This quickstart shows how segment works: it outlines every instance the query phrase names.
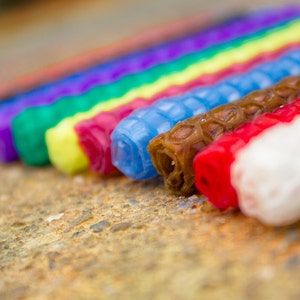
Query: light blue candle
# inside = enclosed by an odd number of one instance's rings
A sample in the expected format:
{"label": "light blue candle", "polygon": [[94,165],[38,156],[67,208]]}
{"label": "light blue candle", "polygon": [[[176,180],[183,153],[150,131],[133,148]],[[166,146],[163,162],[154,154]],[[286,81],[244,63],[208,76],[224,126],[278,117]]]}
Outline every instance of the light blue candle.
{"label": "light blue candle", "polygon": [[266,88],[276,83],[285,77],[295,75],[300,75],[300,50],[295,50],[290,52],[273,62],[265,63],[256,67],[247,73],[233,76],[215,85],[196,89],[183,95],[162,100],[149,107],[134,111],[131,115],[120,122],[112,134],[112,160],[114,165],[127,176],[133,179],[138,180],[150,179],[158,175],[151,161],[150,155],[147,149],[150,140],[158,135],[171,129],[176,123],[211,109],[214,107],[236,100],[255,90]]}

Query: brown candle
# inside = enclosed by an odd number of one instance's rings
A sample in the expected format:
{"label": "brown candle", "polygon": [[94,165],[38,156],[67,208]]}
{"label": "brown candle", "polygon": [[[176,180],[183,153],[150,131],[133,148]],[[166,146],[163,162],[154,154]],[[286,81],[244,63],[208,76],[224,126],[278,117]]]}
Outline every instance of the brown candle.
{"label": "brown candle", "polygon": [[242,124],[253,119],[259,115],[266,112],[270,112],[282,105],[287,104],[300,97],[300,76],[293,76],[284,79],[277,84],[269,88],[253,92],[237,101],[217,107],[207,112],[178,123],[169,131],[159,135],[150,142],[148,149],[150,153],[152,161],[159,174],[163,176],[166,187],[172,192],[178,195],[188,196],[195,192],[194,183],[194,174],[192,164],[195,155],[205,147],[211,143],[224,133],[232,131]]}

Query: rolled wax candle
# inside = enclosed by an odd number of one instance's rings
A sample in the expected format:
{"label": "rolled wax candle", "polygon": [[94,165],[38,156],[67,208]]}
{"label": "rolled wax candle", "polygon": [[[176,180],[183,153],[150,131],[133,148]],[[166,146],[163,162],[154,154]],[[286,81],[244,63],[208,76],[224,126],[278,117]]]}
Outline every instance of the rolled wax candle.
{"label": "rolled wax candle", "polygon": [[297,138],[300,130],[300,98],[293,102],[278,109],[272,113],[266,113],[243,125],[233,132],[225,134],[197,155],[194,160],[195,180],[195,185],[216,207],[225,208],[239,205],[245,215],[256,218],[266,224],[279,226],[290,224],[300,219],[300,162],[298,158],[300,149],[300,140]]}
{"label": "rolled wax candle", "polygon": [[292,76],[284,79],[272,87],[253,92],[242,98],[236,101],[219,106],[205,113],[200,114],[177,124],[169,131],[158,136],[151,141],[148,148],[154,165],[159,173],[164,177],[164,181],[167,188],[174,193],[186,196],[195,192],[194,183],[193,160],[196,154],[202,150],[226,132],[232,131],[242,124],[253,119],[259,115],[266,112],[270,112],[282,105],[287,104],[294,100],[300,96],[300,76]]}
{"label": "rolled wax candle", "polygon": [[169,130],[178,122],[206,111],[220,105],[240,98],[252,91],[271,86],[287,76],[296,75],[300,75],[300,50],[296,50],[275,61],[258,66],[246,74],[240,74],[227,79],[215,85],[197,89],[184,95],[175,97],[157,102],[149,107],[140,109],[135,111],[128,117],[121,121],[113,132],[112,137],[112,156],[113,164],[122,172],[127,176],[137,180],[147,179],[152,178],[158,175],[152,163],[150,155],[147,149],[150,140],[159,134]]}
{"label": "rolled wax candle", "polygon": [[89,166],[90,170],[94,172],[107,175],[116,170],[112,163],[111,156],[111,139],[110,135],[120,121],[136,109],[148,106],[161,99],[182,94],[190,90],[206,85],[211,85],[228,76],[238,73],[242,73],[247,71],[259,64],[276,59],[299,45],[291,45],[276,52],[266,53],[260,55],[254,59],[242,64],[234,64],[227,69],[217,73],[202,76],[193,81],[191,81],[184,85],[172,86],[162,92],[155,95],[150,99],[144,99],[142,98],[136,99],[128,104],[118,107],[110,112],[103,112],[92,118],[78,123],[75,127],[76,132],[81,146],[88,158],[88,165],[84,164],[80,161],[69,163],[68,169],[63,168],[63,171],[70,173],[78,172],[85,169]]}
{"label": "rolled wax candle", "polygon": [[[228,67],[234,63],[243,62],[253,58],[261,53],[277,50],[288,44],[296,43],[300,38],[296,31],[300,30],[300,22],[298,21],[284,27],[286,29],[273,29],[262,36],[251,39],[246,42],[247,37],[241,45],[233,48],[233,42],[228,50],[228,44],[218,47],[219,51],[214,47],[200,53],[202,59],[199,63],[194,63],[182,71],[177,71],[170,75],[163,77],[161,73],[158,79],[153,82],[132,90],[126,94],[118,98],[106,99],[106,103],[100,103],[88,111],[74,115],[76,116],[65,119],[60,123],[46,132],[46,140],[51,162],[60,169],[68,170],[73,162],[88,165],[88,159],[80,147],[78,141],[74,127],[81,121],[92,117],[103,111],[107,111],[124,104],[129,103],[138,97],[150,98],[154,95],[174,84],[183,84],[204,74],[210,74],[219,71]],[[48,152],[42,153],[44,140],[38,139],[42,131],[35,129],[35,135],[33,139],[38,140],[40,145],[27,154],[31,161],[38,157],[40,161],[43,154],[45,162],[48,158]],[[29,148],[32,143],[27,142],[31,139],[28,138],[26,144],[19,142],[17,136],[18,132],[16,130],[15,141],[15,145]],[[130,77],[130,84],[135,85],[144,78],[139,74],[136,78],[137,82],[133,81],[134,78]],[[20,130],[20,138],[24,138],[25,132],[24,126]],[[39,124],[41,128],[48,121],[44,118]],[[40,151],[37,156],[31,156],[32,151]],[[98,96],[97,100],[105,97],[105,93]],[[67,111],[69,114],[71,109],[69,106]],[[220,51],[223,46],[226,50]],[[52,109],[48,113],[52,115]],[[22,149],[18,147],[20,153]]]}
{"label": "rolled wax candle", "polygon": [[[0,161],[9,162],[17,159],[18,155],[13,143],[11,133],[11,123],[13,118],[24,109],[29,107],[50,104],[62,97],[80,95],[97,86],[107,84],[129,74],[138,73],[157,65],[168,62],[194,52],[198,52],[211,46],[220,44],[247,34],[253,33],[261,29],[276,27],[278,25],[282,25],[300,16],[300,6],[291,5],[289,6],[268,10],[260,10],[238,18],[231,18],[204,31],[202,30],[195,34],[187,36],[178,40],[168,42],[146,50],[136,52],[131,54],[94,67],[43,86],[27,93],[17,96],[11,99],[4,104],[0,102],[0,106],[9,106],[1,110],[0,115],[0,129],[3,133],[0,136],[0,141],[3,151],[0,152]],[[149,78],[149,75],[143,74]]]}

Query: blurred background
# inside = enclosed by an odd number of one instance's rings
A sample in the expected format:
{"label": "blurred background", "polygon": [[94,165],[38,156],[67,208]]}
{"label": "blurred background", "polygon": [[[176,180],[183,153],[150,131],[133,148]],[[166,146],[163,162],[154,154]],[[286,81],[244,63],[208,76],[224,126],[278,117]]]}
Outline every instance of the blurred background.
{"label": "blurred background", "polygon": [[201,14],[212,14],[216,17],[263,5],[271,5],[285,1],[263,1],[258,0],[246,1],[235,0],[219,1],[195,0],[70,0],[61,1],[57,0],[0,0],[0,84],[11,80],[19,76],[38,70],[43,67],[59,63],[70,57],[80,55],[93,49],[102,47],[150,29],[154,27],[185,18],[189,18]]}

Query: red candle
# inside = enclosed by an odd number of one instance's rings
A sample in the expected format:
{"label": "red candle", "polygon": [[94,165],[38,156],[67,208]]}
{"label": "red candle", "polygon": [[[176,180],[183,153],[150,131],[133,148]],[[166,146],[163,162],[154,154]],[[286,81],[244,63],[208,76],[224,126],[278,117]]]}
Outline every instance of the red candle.
{"label": "red candle", "polygon": [[282,225],[289,224],[300,218],[300,179],[300,172],[298,154],[300,150],[300,141],[297,136],[300,129],[300,98],[293,102],[278,109],[272,113],[266,113],[243,125],[233,132],[224,134],[220,138],[197,155],[194,160],[195,184],[198,190],[206,196],[217,208],[224,209],[231,207],[239,206],[246,215],[260,219],[264,223],[275,225]]}

